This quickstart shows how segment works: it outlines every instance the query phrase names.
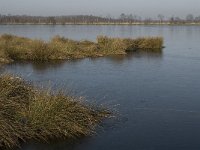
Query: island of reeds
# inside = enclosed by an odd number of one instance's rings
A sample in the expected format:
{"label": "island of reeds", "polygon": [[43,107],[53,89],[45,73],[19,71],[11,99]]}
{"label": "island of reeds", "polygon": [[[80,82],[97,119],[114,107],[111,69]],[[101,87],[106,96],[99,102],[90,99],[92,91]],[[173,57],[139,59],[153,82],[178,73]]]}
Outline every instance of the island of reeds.
{"label": "island of reeds", "polygon": [[90,135],[95,132],[95,128],[104,118],[109,116],[109,112],[102,108],[93,106],[86,104],[80,99],[65,95],[61,92],[54,93],[47,90],[42,90],[33,86],[32,84],[18,77],[13,76],[11,75],[5,74],[0,76],[0,149],[10,149],[19,146],[21,142],[25,142],[31,140],[43,141],[45,142],[54,139],[62,138],[63,139],[70,140]]}
{"label": "island of reeds", "polygon": [[146,37],[133,39],[129,38],[113,38],[105,36],[98,36],[96,42],[89,41],[85,40],[81,41],[77,41],[62,37],[58,36],[53,37],[50,41],[47,42],[42,40],[32,39],[5,34],[0,36],[0,63],[6,63],[19,60],[45,61],[56,60],[60,60],[73,59],[89,57],[96,57],[112,55],[116,55],[125,54],[129,51],[143,50],[152,51],[161,51],[163,47],[163,37]]}

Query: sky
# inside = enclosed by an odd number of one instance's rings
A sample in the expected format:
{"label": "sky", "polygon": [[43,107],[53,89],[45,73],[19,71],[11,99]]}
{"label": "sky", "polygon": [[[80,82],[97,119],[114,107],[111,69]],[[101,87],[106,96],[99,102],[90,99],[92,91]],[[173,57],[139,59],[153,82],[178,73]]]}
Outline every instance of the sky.
{"label": "sky", "polygon": [[167,17],[175,16],[184,17],[188,14],[192,14],[196,16],[200,16],[200,0],[0,0],[0,14],[25,15],[23,14],[30,15],[50,16],[65,15],[93,15],[102,16],[107,17],[105,16],[117,17],[122,13],[129,14],[138,15],[144,18],[150,17],[153,18],[157,17],[158,14],[162,14]]}

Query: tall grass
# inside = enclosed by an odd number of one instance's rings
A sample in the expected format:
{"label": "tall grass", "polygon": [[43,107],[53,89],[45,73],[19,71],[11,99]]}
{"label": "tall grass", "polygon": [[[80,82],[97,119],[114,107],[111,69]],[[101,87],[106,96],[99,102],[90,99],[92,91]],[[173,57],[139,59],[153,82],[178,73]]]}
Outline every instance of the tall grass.
{"label": "tall grass", "polygon": [[92,106],[82,103],[80,99],[64,95],[60,92],[56,94],[51,93],[47,90],[41,90],[34,87],[29,83],[25,81],[20,78],[9,75],[1,75],[0,78],[0,148],[12,148],[20,145],[20,141],[24,141],[31,139],[42,141],[47,141],[51,139],[57,138],[72,139],[92,134],[95,130],[95,126],[105,117],[106,117],[110,114],[101,108],[95,108]]}
{"label": "tall grass", "polygon": [[125,54],[126,52],[127,46],[124,40],[125,39],[115,38],[110,38],[106,36],[98,36],[97,39],[97,43],[99,47],[102,51],[104,51],[105,54]]}
{"label": "tall grass", "polygon": [[159,37],[147,37],[134,39],[112,38],[105,36],[97,36],[97,42],[85,41],[76,41],[65,38],[59,36],[55,36],[51,41],[47,42],[40,40],[34,40],[22,37],[19,37],[5,34],[0,36],[0,62],[6,61],[17,60],[33,60],[46,61],[53,60],[68,59],[72,59],[88,57],[96,57],[110,55],[125,54],[129,51],[140,50],[146,50],[155,51],[163,49],[163,38]]}

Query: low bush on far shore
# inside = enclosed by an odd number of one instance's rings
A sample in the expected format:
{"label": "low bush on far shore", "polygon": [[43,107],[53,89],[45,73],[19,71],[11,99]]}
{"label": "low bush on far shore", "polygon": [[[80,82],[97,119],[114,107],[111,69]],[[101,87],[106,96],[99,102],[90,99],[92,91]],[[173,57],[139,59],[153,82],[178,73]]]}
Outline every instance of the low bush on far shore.
{"label": "low bush on far shore", "polygon": [[125,54],[129,51],[144,50],[153,51],[162,50],[163,46],[163,37],[148,37],[132,39],[128,38],[112,38],[105,36],[97,36],[97,42],[86,41],[77,41],[58,36],[53,37],[51,41],[47,42],[40,40],[35,40],[23,37],[19,37],[12,35],[5,34],[0,36],[0,62],[9,62],[17,60],[34,60],[41,61],[58,60],[73,59],[89,57],[97,57],[110,55],[114,55]]}
{"label": "low bush on far shore", "polygon": [[72,139],[90,135],[95,132],[95,128],[102,120],[104,118],[108,117],[109,115],[108,111],[104,109],[91,106],[81,102],[81,99],[67,96],[60,92],[56,94],[52,93],[47,90],[42,90],[32,86],[33,85],[18,77],[13,76],[4,74],[0,76],[0,149],[6,149],[15,147],[20,145],[20,141],[24,142],[31,139],[39,141],[46,141],[57,138]]}

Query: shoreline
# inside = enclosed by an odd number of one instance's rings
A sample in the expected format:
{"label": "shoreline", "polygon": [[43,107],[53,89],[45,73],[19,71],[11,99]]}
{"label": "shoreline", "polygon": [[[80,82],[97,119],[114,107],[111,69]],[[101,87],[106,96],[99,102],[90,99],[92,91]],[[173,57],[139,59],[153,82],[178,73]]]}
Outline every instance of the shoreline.
{"label": "shoreline", "polygon": [[131,23],[126,22],[124,23],[107,23],[101,22],[103,23],[55,23],[57,24],[49,23],[1,23],[0,26],[3,25],[98,25],[96,26],[101,25],[120,25],[133,26],[142,25],[147,26],[151,25],[156,26],[200,26],[200,23],[146,23],[142,22],[141,24],[141,22]]}

